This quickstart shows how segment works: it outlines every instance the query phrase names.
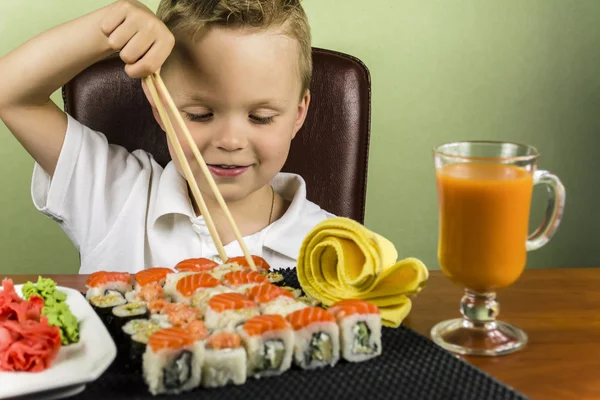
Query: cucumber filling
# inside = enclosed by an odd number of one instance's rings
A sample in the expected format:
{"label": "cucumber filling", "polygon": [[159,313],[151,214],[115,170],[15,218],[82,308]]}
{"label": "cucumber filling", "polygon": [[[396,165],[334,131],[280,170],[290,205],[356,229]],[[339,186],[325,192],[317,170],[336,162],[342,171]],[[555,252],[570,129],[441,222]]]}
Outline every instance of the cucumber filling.
{"label": "cucumber filling", "polygon": [[164,368],[163,382],[166,389],[175,389],[180,388],[186,384],[190,380],[192,373],[191,363],[192,357],[192,353],[189,351],[183,351],[175,361],[168,367]]}
{"label": "cucumber filling", "polygon": [[365,322],[359,321],[352,327],[353,341],[352,354],[373,354],[377,352],[377,344],[370,345],[371,331]]}
{"label": "cucumber filling", "polygon": [[271,370],[275,370],[279,369],[283,361],[285,353],[285,347],[283,341],[278,339],[274,339],[272,340],[268,340],[264,343],[263,348],[261,360],[257,366],[257,371]]}
{"label": "cucumber filling", "polygon": [[316,361],[323,361],[328,362],[332,359],[333,353],[333,344],[330,336],[323,332],[318,332],[313,334],[311,339],[307,353],[307,359],[309,362]]}

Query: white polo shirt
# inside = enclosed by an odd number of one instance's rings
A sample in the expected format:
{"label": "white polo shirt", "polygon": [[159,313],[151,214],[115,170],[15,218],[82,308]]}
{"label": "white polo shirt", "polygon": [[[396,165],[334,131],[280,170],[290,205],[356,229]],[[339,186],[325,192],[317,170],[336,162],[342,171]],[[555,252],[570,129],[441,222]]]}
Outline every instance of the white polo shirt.
{"label": "white polo shirt", "polygon": [[[32,199],[38,210],[54,219],[74,243],[81,256],[80,273],[87,274],[101,270],[121,271],[133,273],[154,266],[172,267],[185,258],[204,257],[218,260],[218,253],[212,241],[203,217],[195,215],[189,196],[185,179],[178,173],[172,161],[164,169],[146,151],[138,150],[130,153],[123,147],[109,144],[104,134],[91,130],[68,115],[68,128],[56,169],[52,179],[37,163],[34,168],[32,184]],[[251,254],[262,256],[275,269],[295,267],[303,239],[316,224],[325,219],[333,216],[306,198],[306,184],[298,174],[280,173],[270,182],[277,193],[292,203],[281,218],[257,233],[243,237]],[[238,241],[225,245],[228,257],[243,255]]]}

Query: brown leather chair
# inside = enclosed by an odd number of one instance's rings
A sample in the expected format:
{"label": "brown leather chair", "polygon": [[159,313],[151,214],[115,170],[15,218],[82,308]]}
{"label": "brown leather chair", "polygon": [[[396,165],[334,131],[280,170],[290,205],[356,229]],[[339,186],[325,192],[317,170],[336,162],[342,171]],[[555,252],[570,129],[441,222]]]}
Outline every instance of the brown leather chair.
{"label": "brown leather chair", "polygon": [[[301,175],[307,183],[308,198],[334,214],[347,217],[363,223],[365,208],[368,154],[370,133],[370,101],[371,91],[369,71],[361,61],[352,56],[328,50],[313,48],[314,71],[311,86],[312,98],[305,124],[292,143],[289,157],[283,170]],[[133,80],[125,74],[122,61],[117,57],[112,57],[95,64],[78,75],[63,88],[63,97],[66,111],[80,122],[106,135],[110,143],[121,145],[130,151],[142,149],[152,154],[157,162],[164,166],[170,161],[165,135],[153,118],[150,107],[143,93],[139,80]]]}

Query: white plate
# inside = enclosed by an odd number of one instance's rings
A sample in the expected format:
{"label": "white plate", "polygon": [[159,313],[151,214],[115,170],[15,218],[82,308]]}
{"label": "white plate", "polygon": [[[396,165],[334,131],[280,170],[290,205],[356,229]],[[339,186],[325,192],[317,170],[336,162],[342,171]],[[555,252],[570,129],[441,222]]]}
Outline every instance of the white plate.
{"label": "white plate", "polygon": [[[81,293],[73,289],[62,287],[56,287],[67,295],[67,303],[80,322],[80,339],[79,343],[61,347],[57,356],[50,368],[42,372],[37,373],[19,372],[0,372],[0,399],[6,399],[29,394],[76,386],[80,387],[85,384],[96,380],[110,365],[115,358],[117,352],[115,344],[101,320]],[[21,285],[15,285],[16,292],[21,295]]]}

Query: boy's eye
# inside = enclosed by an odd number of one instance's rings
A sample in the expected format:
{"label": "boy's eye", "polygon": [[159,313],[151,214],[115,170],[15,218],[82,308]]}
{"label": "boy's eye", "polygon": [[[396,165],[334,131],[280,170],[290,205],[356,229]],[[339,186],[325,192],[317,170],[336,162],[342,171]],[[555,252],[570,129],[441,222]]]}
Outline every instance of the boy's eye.
{"label": "boy's eye", "polygon": [[256,124],[260,124],[264,125],[269,124],[273,122],[273,116],[266,117],[262,117],[254,115],[249,115],[249,118]]}
{"label": "boy's eye", "polygon": [[193,122],[205,122],[209,120],[213,115],[213,113],[197,114],[193,114],[185,112],[185,117],[189,120]]}

